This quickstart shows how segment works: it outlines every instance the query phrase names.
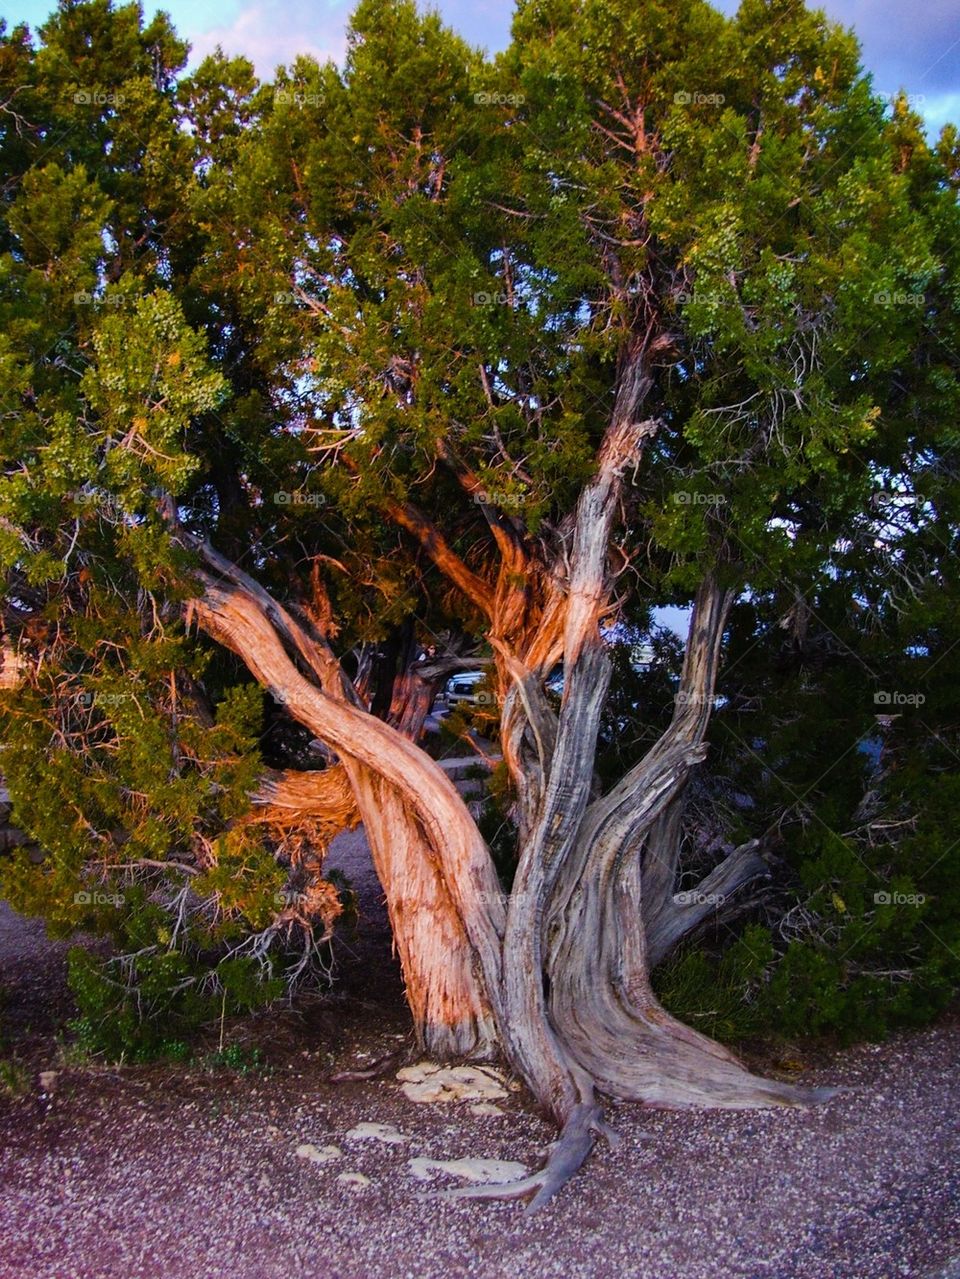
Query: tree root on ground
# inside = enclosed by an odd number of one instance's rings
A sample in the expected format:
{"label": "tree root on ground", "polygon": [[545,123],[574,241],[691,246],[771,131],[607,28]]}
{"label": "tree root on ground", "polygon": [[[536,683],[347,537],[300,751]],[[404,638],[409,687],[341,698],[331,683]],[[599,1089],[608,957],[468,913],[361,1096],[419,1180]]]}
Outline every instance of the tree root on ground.
{"label": "tree root on ground", "polygon": [[380,1077],[390,1072],[408,1053],[408,1049],[402,1048],[393,1051],[377,1059],[367,1067],[358,1069],[340,1071],[329,1076],[327,1082],[332,1083],[337,1083],[368,1080]]}
{"label": "tree root on ground", "polygon": [[498,1185],[480,1185],[443,1192],[443,1197],[448,1199],[511,1200],[533,1195],[525,1210],[525,1215],[530,1215],[542,1208],[575,1174],[589,1157],[598,1136],[603,1136],[614,1150],[620,1143],[620,1136],[605,1122],[601,1106],[595,1102],[583,1102],[574,1107],[553,1147],[543,1168],[519,1181]]}

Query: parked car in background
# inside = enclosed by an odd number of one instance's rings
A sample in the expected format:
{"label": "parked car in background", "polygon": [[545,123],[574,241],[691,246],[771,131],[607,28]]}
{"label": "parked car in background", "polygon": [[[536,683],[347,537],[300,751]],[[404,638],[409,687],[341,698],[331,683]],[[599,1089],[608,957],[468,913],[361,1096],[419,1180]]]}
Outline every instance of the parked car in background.
{"label": "parked car in background", "polygon": [[487,705],[493,703],[493,694],[488,690],[480,687],[486,678],[486,671],[466,671],[452,676],[447,682],[439,700],[449,708],[464,703],[475,705]]}

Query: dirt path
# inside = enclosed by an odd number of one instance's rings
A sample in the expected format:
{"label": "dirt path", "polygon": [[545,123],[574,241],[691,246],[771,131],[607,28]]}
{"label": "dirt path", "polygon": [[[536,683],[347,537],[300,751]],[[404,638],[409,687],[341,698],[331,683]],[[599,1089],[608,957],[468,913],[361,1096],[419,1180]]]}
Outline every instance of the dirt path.
{"label": "dirt path", "polygon": [[[256,1028],[270,1070],[250,1075],[152,1066],[120,1071],[60,1068],[53,1094],[0,1103],[0,1279],[503,1279],[608,1279],[882,1279],[960,1276],[960,1023],[956,1019],[881,1046],[862,1046],[803,1072],[805,1082],[841,1084],[844,1092],[826,1107],[807,1113],[670,1113],[623,1106],[612,1117],[624,1140],[618,1153],[601,1147],[575,1182],[540,1215],[527,1221],[513,1204],[472,1205],[441,1200],[434,1192],[455,1181],[418,1182],[409,1172],[408,1159],[477,1156],[536,1164],[552,1134],[515,1093],[501,1103],[505,1115],[474,1116],[466,1105],[417,1105],[405,1099],[393,1078],[337,1085],[325,1081],[330,1071],[404,1046],[406,1026],[375,883],[356,837],[336,854],[362,891],[366,929],[345,965],[345,986],[338,996],[265,1019]],[[58,1066],[43,1008],[62,999],[63,949],[46,942],[37,926],[0,907],[0,967],[11,1013],[26,1032],[34,1068]],[[393,1125],[408,1139],[391,1145],[347,1136],[354,1124],[371,1121]],[[321,1165],[294,1155],[298,1144],[337,1145],[341,1156]],[[359,1189],[336,1180],[355,1171],[370,1181]],[[374,991],[360,1000],[360,976],[370,977]]]}

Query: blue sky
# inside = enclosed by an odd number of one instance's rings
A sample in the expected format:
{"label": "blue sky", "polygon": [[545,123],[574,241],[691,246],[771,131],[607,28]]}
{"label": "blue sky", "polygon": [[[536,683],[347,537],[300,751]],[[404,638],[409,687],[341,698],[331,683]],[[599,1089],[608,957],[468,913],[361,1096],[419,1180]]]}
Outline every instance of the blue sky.
{"label": "blue sky", "polygon": [[[874,74],[877,92],[891,94],[902,87],[913,97],[933,132],[948,119],[960,122],[960,4],[955,0],[924,0],[914,7],[899,0],[827,0],[823,5],[832,18],[855,27],[863,43],[865,64]],[[250,56],[262,78],[270,78],[276,65],[289,62],[298,53],[311,53],[322,59],[342,57],[346,23],[353,4],[336,0],[168,0],[161,4],[144,3],[148,13],[161,6],[169,11],[179,32],[193,44],[195,60],[220,44],[227,53]],[[449,24],[473,43],[495,52],[507,43],[513,0],[441,0],[436,4]],[[54,7],[49,0],[0,0],[0,11],[11,26],[22,20],[37,28]],[[714,0],[723,11],[734,12],[738,0]]]}

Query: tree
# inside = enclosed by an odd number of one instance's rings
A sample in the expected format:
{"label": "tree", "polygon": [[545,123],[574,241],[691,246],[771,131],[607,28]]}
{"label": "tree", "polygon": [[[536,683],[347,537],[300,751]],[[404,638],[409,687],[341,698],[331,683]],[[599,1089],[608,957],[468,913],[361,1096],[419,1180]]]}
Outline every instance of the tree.
{"label": "tree", "polygon": [[[937,414],[956,401],[956,362],[931,361],[930,327],[950,309],[958,238],[948,135],[934,154],[900,105],[890,118],[861,71],[855,38],[793,0],[747,3],[729,20],[705,4],[529,3],[519,5],[510,50],[491,64],[404,0],[364,0],[355,13],[344,71],[303,59],[262,87],[243,63],[214,58],[177,84],[180,48],[160,20],[148,29],[99,2],[62,7],[36,52],[15,32],[7,61],[24,84],[22,129],[53,139],[64,115],[62,69],[93,30],[93,59],[123,38],[123,58],[88,68],[97,127],[114,145],[84,153],[68,134],[37,165],[15,122],[3,136],[16,175],[6,199],[3,555],[9,578],[6,624],[31,672],[7,733],[23,752],[8,771],[18,818],[55,856],[40,874],[19,863],[11,880],[73,927],[64,888],[98,873],[130,883],[139,872],[182,929],[264,962],[291,916],[263,905],[294,870],[317,906],[295,921],[311,945],[313,919],[337,914],[316,850],[344,823],[362,819],[387,902],[418,1042],[434,1057],[503,1055],[563,1132],[544,1170],[502,1193],[545,1202],[584,1160],[604,1127],[600,1098],[727,1107],[807,1103],[820,1095],[752,1075],[732,1053],[668,1015],[652,991],[651,968],[766,866],[750,837],[713,866],[692,893],[676,894],[685,807],[704,759],[726,641],[751,645],[763,613],[801,627],[813,602],[867,589],[877,566],[849,536],[884,529],[870,497],[885,477],[943,447]],[[421,743],[425,711],[444,675],[488,658],[513,856],[506,885],[467,805]],[[602,739],[614,637],[648,628],[654,604],[693,604],[673,710],[613,781]],[[309,767],[264,770],[249,679],[282,707],[288,763],[293,720],[324,745]],[[311,826],[313,855],[293,854],[277,836],[283,813]],[[63,698],[82,679],[101,694],[86,718]],[[154,925],[150,957],[175,950]],[[546,686],[559,667],[564,685],[558,705]]]}

